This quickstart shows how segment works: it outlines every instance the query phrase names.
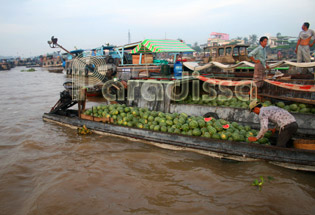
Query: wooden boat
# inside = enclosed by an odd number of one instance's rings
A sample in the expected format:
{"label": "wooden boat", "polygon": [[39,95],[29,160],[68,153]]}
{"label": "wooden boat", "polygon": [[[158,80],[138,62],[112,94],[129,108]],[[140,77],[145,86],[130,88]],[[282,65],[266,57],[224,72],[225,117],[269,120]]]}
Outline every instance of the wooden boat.
{"label": "wooden boat", "polygon": [[59,66],[55,67],[49,67],[46,69],[50,72],[55,73],[63,73],[64,68]]}
{"label": "wooden boat", "polygon": [[215,157],[240,161],[252,161],[263,160],[270,163],[287,168],[297,170],[310,171],[315,172],[315,150],[309,150],[290,148],[282,148],[274,146],[254,144],[253,143],[226,141],[201,137],[188,136],[179,134],[177,135],[149,130],[122,126],[82,119],[74,114],[71,116],[63,116],[55,114],[45,113],[42,120],[56,123],[74,128],[80,127],[86,125],[88,128],[97,133],[104,133],[112,135],[116,135],[148,141],[151,144],[161,147],[170,149],[191,151]]}
{"label": "wooden boat", "polygon": [[96,85],[92,87],[87,87],[86,90],[87,90],[86,92],[86,96],[89,97],[101,97],[102,95],[102,85]]}
{"label": "wooden boat", "polygon": [[60,56],[48,55],[46,56],[44,56],[42,60],[42,67],[46,69],[50,72],[55,73],[62,73],[64,68],[62,66],[62,60]]}
{"label": "wooden boat", "polygon": [[249,45],[243,44],[237,44],[233,45],[229,45],[215,46],[205,47],[204,50],[204,63],[207,63],[211,61],[214,61],[222,63],[233,64],[243,61],[250,61],[248,54],[247,47],[248,49]]}
{"label": "wooden boat", "polygon": [[9,64],[9,62],[8,64],[5,60],[4,62],[0,62],[0,70],[10,70],[11,68]]}

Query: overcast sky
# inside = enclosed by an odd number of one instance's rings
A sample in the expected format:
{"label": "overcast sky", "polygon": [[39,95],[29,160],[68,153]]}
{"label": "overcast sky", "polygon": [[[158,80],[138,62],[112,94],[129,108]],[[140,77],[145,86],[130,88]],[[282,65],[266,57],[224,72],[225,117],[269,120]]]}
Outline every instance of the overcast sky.
{"label": "overcast sky", "polygon": [[43,54],[54,51],[48,47],[47,41],[53,35],[59,39],[59,43],[72,51],[74,47],[86,49],[98,47],[106,43],[121,45],[128,43],[128,29],[130,29],[132,42],[148,39],[174,39],[181,38],[189,44],[196,42],[200,44],[205,44],[211,32],[229,33],[231,38],[239,36],[243,37],[253,33],[259,36],[267,34],[276,35],[279,31],[282,35],[297,36],[301,30],[301,26],[304,21],[310,22],[310,28],[315,30],[315,0],[179,0],[68,0],[0,0],[1,9],[0,16],[0,55],[8,56],[9,55],[26,57]]}

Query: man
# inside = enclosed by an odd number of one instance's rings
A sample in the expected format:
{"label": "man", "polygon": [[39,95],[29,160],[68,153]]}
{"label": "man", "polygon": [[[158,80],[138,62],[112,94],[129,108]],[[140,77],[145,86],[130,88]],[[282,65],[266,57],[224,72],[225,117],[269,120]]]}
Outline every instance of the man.
{"label": "man", "polygon": [[265,36],[264,36],[260,38],[260,44],[257,48],[250,52],[249,57],[255,64],[255,66],[253,80],[256,84],[258,88],[261,88],[262,87],[264,83],[263,79],[264,79],[266,74],[265,72],[266,68],[269,69],[269,67],[266,63],[266,47],[268,40],[269,39]]}
{"label": "man", "polygon": [[[259,132],[257,136],[255,137],[249,137],[248,140],[252,142],[256,141],[264,136],[264,134],[268,131],[268,124],[269,120],[275,124],[276,124],[279,129],[280,127],[279,134],[276,145],[280,147],[286,147],[287,142],[289,141],[291,137],[295,134],[298,128],[298,126],[294,117],[289,112],[284,109],[274,106],[264,107],[263,108],[261,104],[256,101],[258,100],[254,100],[249,104],[250,111],[255,113],[255,114],[259,115],[260,125],[261,127]],[[275,128],[273,129],[269,129],[270,130],[274,133],[276,129]]]}
{"label": "man", "polygon": [[[297,53],[297,62],[300,63],[303,61],[306,62],[311,62],[310,55],[310,47],[312,47],[314,45],[315,41],[315,33],[313,30],[309,29],[310,24],[307,22],[305,22],[302,27],[302,31],[300,32],[298,41],[296,46],[295,53]],[[308,68],[308,70],[311,74],[313,71],[313,69],[312,68]],[[298,73],[301,73],[301,68],[299,66],[298,70]],[[312,38],[314,39],[313,43],[310,43],[310,42]]]}

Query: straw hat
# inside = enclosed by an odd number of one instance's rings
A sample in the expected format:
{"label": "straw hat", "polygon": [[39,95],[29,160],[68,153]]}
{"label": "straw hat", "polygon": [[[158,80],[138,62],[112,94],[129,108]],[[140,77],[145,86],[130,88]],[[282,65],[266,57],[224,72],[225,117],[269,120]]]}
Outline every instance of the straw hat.
{"label": "straw hat", "polygon": [[272,78],[274,79],[278,77],[282,77],[284,74],[279,71],[276,71],[274,76]]}
{"label": "straw hat", "polygon": [[259,100],[254,99],[256,100],[251,101],[249,105],[250,112],[251,111],[257,106],[261,104],[257,101]]}

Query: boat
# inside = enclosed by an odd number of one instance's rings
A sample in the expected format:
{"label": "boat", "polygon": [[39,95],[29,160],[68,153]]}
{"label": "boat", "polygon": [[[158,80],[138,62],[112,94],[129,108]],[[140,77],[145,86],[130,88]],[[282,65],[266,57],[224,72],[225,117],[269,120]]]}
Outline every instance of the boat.
{"label": "boat", "polygon": [[63,73],[64,68],[59,66],[55,66],[57,67],[49,67],[45,68],[50,72],[53,73]]}
{"label": "boat", "polygon": [[62,61],[63,61],[60,55],[56,55],[56,53],[52,54],[47,54],[47,56],[43,56],[41,62],[42,60],[42,67],[46,69],[50,72],[55,73],[62,73],[64,69],[62,65]]}
{"label": "boat", "polygon": [[[55,109],[50,112],[43,115],[43,120],[74,128],[82,127],[84,125],[96,133],[102,133],[124,137],[138,139],[160,147],[172,149],[193,151],[215,157],[240,161],[255,161],[262,160],[280,166],[291,169],[315,172],[315,151],[295,148],[282,148],[274,146],[243,142],[239,142],[209,138],[156,131],[125,126],[108,123],[108,119],[89,117],[85,118],[81,111],[85,107],[80,100],[78,111],[63,109],[60,113]],[[167,92],[174,91],[168,86],[176,84],[174,80],[160,80],[157,78],[150,80],[150,86],[156,85],[157,86],[149,89],[145,79],[140,80],[135,78],[133,81],[130,77],[132,71],[125,68],[122,72],[127,73],[128,88],[133,89],[133,99],[126,101],[127,106],[136,106],[140,108],[145,108],[166,113],[177,112],[181,112],[172,107],[172,99],[167,97]],[[55,106],[67,108],[75,104],[70,96],[68,96],[59,100]],[[190,76],[186,78],[190,83],[193,82],[203,81],[201,78]],[[133,52],[139,52],[143,47],[145,52],[149,51],[141,42]],[[313,100],[311,92],[305,99]],[[250,114],[244,111],[242,120]],[[138,59],[141,66],[142,58],[141,52]],[[62,105],[59,101],[67,101],[68,103]],[[155,95],[155,99],[151,99],[151,95]],[[230,111],[233,112],[238,109],[235,108]],[[227,119],[226,116],[221,118]],[[183,81],[187,80],[181,79]]]}
{"label": "boat", "polygon": [[0,63],[0,70],[10,70],[11,68],[10,64],[6,61],[8,60],[3,59]]}
{"label": "boat", "polygon": [[102,95],[102,85],[95,85],[91,87],[86,87],[86,96],[89,97],[101,97]]}
{"label": "boat", "polygon": [[69,111],[67,116],[50,113],[46,113],[42,116],[44,121],[57,123],[57,124],[70,127],[75,129],[84,125],[96,133],[114,135],[118,135],[122,137],[132,138],[142,140],[151,144],[164,148],[176,150],[184,150],[191,151],[218,158],[240,161],[257,161],[262,160],[272,164],[291,169],[296,170],[308,171],[315,172],[315,150],[310,150],[291,148],[283,148],[274,146],[251,143],[230,141],[201,137],[197,137],[163,132],[136,128],[111,124],[78,118],[78,113],[73,110]]}

